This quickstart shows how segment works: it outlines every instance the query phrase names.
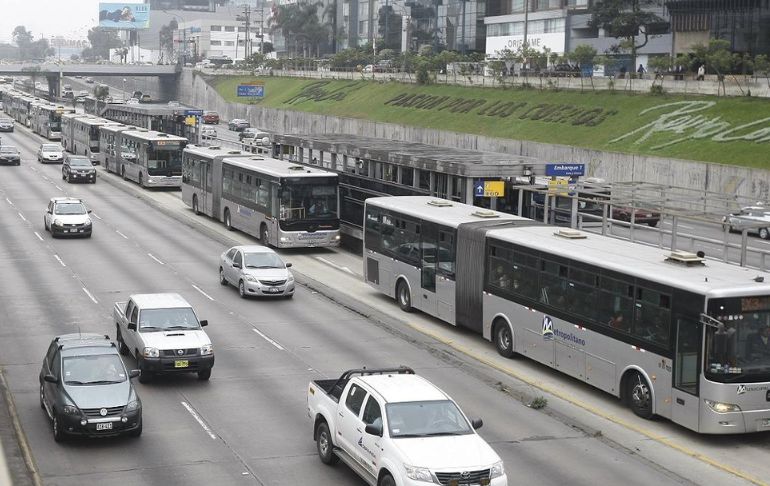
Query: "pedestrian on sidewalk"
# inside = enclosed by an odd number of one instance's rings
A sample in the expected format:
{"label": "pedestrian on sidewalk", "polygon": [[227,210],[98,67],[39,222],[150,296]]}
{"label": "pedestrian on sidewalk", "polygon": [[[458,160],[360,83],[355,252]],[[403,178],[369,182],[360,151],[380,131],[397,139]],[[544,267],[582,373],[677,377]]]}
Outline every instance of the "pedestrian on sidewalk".
{"label": "pedestrian on sidewalk", "polygon": [[705,65],[701,64],[698,69],[697,74],[697,80],[699,81],[703,81],[705,78]]}
{"label": "pedestrian on sidewalk", "polygon": [[641,65],[641,62],[637,70],[638,75],[639,79],[642,79],[644,74],[646,71],[642,63]]}

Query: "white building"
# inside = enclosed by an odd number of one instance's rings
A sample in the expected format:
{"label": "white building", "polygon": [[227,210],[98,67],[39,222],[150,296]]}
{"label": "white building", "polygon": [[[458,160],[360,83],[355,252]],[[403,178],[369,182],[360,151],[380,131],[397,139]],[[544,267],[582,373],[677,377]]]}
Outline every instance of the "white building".
{"label": "white building", "polygon": [[[174,33],[174,42],[178,54],[183,55],[190,62],[212,57],[227,57],[236,61],[244,59],[248,48],[250,53],[259,53],[261,42],[272,42],[267,27],[258,25],[250,27],[251,32],[247,35],[244,23],[234,19],[230,20],[222,19],[199,19],[179,23],[178,29]],[[187,46],[186,52],[182,52],[185,45]],[[247,47],[247,40],[251,42]]]}

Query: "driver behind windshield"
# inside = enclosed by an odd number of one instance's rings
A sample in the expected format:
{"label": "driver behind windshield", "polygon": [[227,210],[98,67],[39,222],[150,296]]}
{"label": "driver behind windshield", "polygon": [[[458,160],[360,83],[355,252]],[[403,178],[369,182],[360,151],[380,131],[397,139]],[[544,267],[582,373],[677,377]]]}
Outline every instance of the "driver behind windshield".
{"label": "driver behind windshield", "polygon": [[748,336],[746,342],[746,355],[749,360],[755,360],[770,357],[770,326],[766,326],[761,328],[754,333]]}

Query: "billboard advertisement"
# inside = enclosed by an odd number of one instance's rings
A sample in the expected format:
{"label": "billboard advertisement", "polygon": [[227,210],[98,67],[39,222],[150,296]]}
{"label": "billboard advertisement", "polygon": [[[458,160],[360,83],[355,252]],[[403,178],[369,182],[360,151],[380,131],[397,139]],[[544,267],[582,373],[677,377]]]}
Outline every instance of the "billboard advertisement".
{"label": "billboard advertisement", "polygon": [[99,3],[99,26],[103,28],[110,29],[130,30],[137,29],[148,29],[150,18],[150,5],[137,3]]}

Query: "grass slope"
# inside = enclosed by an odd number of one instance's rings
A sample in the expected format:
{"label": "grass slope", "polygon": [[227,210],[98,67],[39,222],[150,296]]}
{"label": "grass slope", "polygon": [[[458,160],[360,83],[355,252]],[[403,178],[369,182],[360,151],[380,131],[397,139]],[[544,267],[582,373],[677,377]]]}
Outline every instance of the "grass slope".
{"label": "grass slope", "polygon": [[[261,106],[396,123],[504,138],[528,140],[612,151],[644,154],[770,169],[770,100],[754,98],[729,98],[627,94],[620,92],[591,92],[483,88],[437,85],[422,86],[366,81],[323,81],[292,78],[217,77],[210,81],[228,102],[244,102],[235,95],[239,83],[264,81],[266,98],[258,102]],[[431,96],[436,106],[419,108],[385,104],[390,100],[414,95]],[[507,116],[489,116],[492,107],[505,105],[509,108]],[[466,113],[451,111],[460,108],[458,97],[468,101]],[[594,120],[594,125],[578,124],[582,120]],[[618,141],[614,140],[636,130],[635,134]],[[643,115],[642,110],[659,107]],[[681,103],[700,103],[697,107]],[[721,133],[723,140],[714,140]],[[690,111],[677,114],[675,110]]]}

